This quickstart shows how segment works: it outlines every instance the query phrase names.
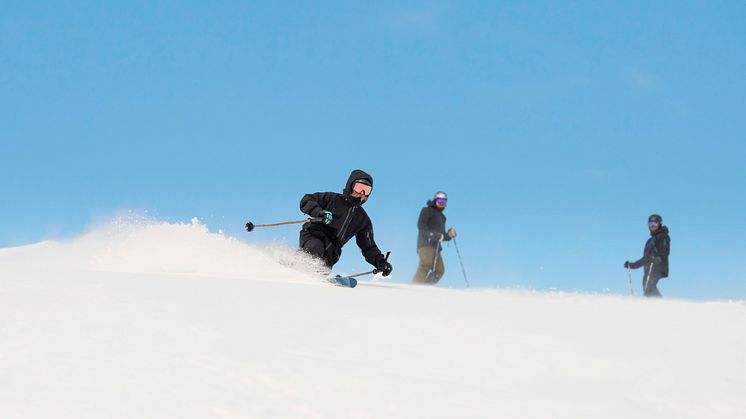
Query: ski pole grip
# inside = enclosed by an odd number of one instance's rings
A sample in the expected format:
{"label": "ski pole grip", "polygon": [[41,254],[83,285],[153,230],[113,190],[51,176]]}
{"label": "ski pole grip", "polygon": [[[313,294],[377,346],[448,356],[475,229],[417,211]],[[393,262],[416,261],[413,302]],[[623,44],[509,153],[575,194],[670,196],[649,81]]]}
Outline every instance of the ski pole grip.
{"label": "ski pole grip", "polygon": [[[391,252],[390,251],[386,253],[384,260],[387,261],[388,261],[389,256]],[[377,268],[372,271],[372,272],[374,275],[380,272]]]}
{"label": "ski pole grip", "polygon": [[[380,272],[378,268],[376,268],[370,272],[375,275],[376,274]],[[387,261],[391,252],[390,251],[386,253],[384,260]]]}

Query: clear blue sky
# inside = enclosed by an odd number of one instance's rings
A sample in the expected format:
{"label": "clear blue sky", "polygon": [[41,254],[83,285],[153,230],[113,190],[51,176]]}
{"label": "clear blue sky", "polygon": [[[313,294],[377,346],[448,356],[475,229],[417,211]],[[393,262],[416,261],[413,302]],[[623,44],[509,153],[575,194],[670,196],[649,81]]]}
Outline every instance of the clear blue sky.
{"label": "clear blue sky", "polygon": [[[245,221],[267,222],[299,218],[298,201],[305,192],[340,190],[352,168],[371,171],[377,185],[367,208],[381,249],[391,250],[396,280],[408,282],[416,266],[416,220],[421,206],[439,188],[450,193],[449,224],[458,230],[460,249],[473,285],[627,293],[628,287],[623,261],[640,257],[647,236],[646,219],[651,212],[661,212],[672,236],[671,277],[660,284],[663,295],[698,299],[746,298],[746,200],[743,193],[746,175],[746,3],[737,1],[521,2],[476,1],[472,2],[271,2],[32,1],[4,3],[0,11],[0,247],[78,235],[94,222],[128,209],[146,212],[169,221],[185,221],[196,215],[211,227],[250,241],[297,240],[297,227],[259,231],[250,237],[241,229]],[[464,286],[453,247],[445,249],[447,273],[442,286]],[[356,271],[367,268],[352,241],[345,250],[339,270]],[[636,270],[635,284],[639,293],[641,273]]]}

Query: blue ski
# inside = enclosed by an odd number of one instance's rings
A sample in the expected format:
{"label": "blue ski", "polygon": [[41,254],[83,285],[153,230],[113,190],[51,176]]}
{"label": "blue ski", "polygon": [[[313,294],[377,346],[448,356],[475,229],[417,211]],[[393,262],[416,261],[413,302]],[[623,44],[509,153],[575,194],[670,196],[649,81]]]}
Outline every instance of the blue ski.
{"label": "blue ski", "polygon": [[334,285],[347,287],[352,288],[356,287],[358,282],[355,278],[347,277],[342,277],[338,275],[335,277],[329,278],[329,282],[333,283]]}

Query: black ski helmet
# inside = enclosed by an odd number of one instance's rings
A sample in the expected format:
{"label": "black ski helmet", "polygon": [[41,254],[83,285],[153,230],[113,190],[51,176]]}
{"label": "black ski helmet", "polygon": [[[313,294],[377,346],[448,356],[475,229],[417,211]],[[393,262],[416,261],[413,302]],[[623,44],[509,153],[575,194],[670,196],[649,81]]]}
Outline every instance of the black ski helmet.
{"label": "black ski helmet", "polygon": [[661,216],[657,214],[653,214],[649,216],[648,221],[649,222],[654,221],[658,223],[658,225],[662,225],[662,221],[663,221]]}

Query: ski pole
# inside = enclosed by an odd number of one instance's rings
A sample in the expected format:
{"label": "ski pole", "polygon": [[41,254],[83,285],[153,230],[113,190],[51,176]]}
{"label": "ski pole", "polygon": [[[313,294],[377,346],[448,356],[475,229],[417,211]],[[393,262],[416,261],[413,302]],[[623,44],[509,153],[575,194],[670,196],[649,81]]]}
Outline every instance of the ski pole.
{"label": "ski pole", "polygon": [[267,224],[255,224],[252,222],[247,222],[245,226],[247,232],[253,232],[254,228],[261,227],[271,227],[287,225],[295,224],[299,224],[309,222],[316,222],[321,221],[321,218],[307,218],[300,220],[283,222]]}
{"label": "ski pole", "polygon": [[[380,272],[377,268],[370,271],[351,275],[337,277],[334,279],[346,279],[369,275],[372,274],[374,275]],[[385,259],[387,261],[391,252],[387,252]]]}
{"label": "ski pole", "polygon": [[378,273],[378,269],[374,269],[374,270],[366,272],[351,275],[336,277],[333,279],[347,279],[359,277],[373,274],[374,275]]}
{"label": "ski pole", "polygon": [[462,271],[467,288],[471,287],[470,286],[465,270],[460,253],[455,237],[452,238],[456,250],[459,261]]}
{"label": "ski pole", "polygon": [[634,294],[632,282],[631,271],[631,267],[630,269],[628,265],[627,270],[628,268],[628,272],[630,291],[631,295],[634,296]]}
{"label": "ski pole", "polygon": [[655,260],[651,261],[650,268],[644,284],[644,293],[647,297],[648,289],[648,285],[650,277],[651,276],[654,265],[654,261]]}
{"label": "ski pole", "polygon": [[437,260],[439,253],[442,241],[443,241],[443,235],[441,235],[435,248],[432,266],[430,271],[426,278],[426,282],[433,284],[436,282],[436,268]]}

